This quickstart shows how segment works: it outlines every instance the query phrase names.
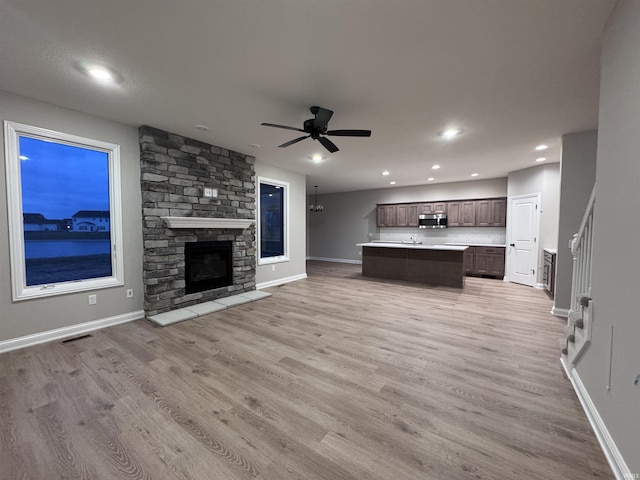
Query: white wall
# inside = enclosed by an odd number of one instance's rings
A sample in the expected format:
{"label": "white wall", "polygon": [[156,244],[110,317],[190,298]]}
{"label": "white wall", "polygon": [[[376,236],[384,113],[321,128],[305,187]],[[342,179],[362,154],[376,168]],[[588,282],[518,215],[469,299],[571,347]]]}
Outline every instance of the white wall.
{"label": "white wall", "polygon": [[595,180],[596,170],[597,138],[598,131],[590,131],[563,135],[562,146],[560,208],[559,214],[556,267],[556,281],[554,301],[554,311],[561,310],[569,310],[571,301],[570,297],[573,269],[573,258],[568,246],[574,234],[578,232],[582,218],[586,209]]}
{"label": "white wall", "polygon": [[[0,270],[3,274],[0,278],[0,310],[2,318],[0,322],[0,342],[56,329],[119,316],[143,316],[141,202],[138,134],[136,128],[123,125],[0,91],[0,119],[13,121],[121,145],[121,160],[124,249],[124,286],[80,293],[74,293],[13,303],[11,293],[6,194],[0,195],[0,231],[5,232],[0,237]],[[1,161],[0,170],[0,184],[5,192],[6,179],[5,162]],[[87,300],[87,294],[97,294],[97,305],[89,306]],[[134,298],[128,300],[125,293],[128,288],[134,289]],[[0,138],[0,148],[4,155],[4,138]]]}
{"label": "white wall", "polygon": [[[256,178],[257,183],[258,176],[289,183],[290,215],[289,248],[289,261],[270,265],[256,265],[256,285],[258,289],[306,277],[306,180],[304,175],[281,169],[268,164],[257,159],[255,164]],[[257,184],[256,192],[260,191]]]}
{"label": "white wall", "polygon": [[552,163],[537,166],[509,173],[508,180],[508,196],[510,197],[540,193],[541,204],[540,209],[540,237],[538,243],[538,267],[536,273],[538,285],[542,283],[542,267],[544,258],[542,252],[543,248],[557,248],[559,206],[560,163]]}
{"label": "white wall", "polygon": [[[390,235],[396,234],[402,238],[408,237],[412,229],[391,227],[383,229],[376,227],[376,203],[392,203],[500,197],[506,196],[507,190],[506,178],[492,179],[418,186],[369,190],[322,195],[318,195],[318,201],[324,205],[324,213],[308,213],[308,256],[314,258],[361,261],[360,249],[356,244],[380,238],[381,230]],[[312,203],[313,194],[307,199],[307,203]],[[464,229],[460,227],[447,229],[449,231]],[[422,234],[416,227],[413,232]]]}
{"label": "white wall", "polygon": [[[632,473],[640,474],[640,384],[634,386],[634,379],[640,372],[640,322],[639,318],[640,262],[636,242],[640,235],[640,84],[640,2],[636,0],[620,0],[608,24],[603,45],[596,174],[596,199],[594,217],[592,292],[594,312],[591,344],[577,367],[578,373],[606,426]],[[610,352],[612,329],[613,327],[613,348]]]}

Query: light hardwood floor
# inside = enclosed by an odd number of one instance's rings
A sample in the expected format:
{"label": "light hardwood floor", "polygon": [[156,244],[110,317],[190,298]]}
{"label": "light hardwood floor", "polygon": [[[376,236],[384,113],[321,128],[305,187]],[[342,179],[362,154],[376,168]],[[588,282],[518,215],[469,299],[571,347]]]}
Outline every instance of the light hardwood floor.
{"label": "light hardwood floor", "polygon": [[563,336],[563,321],[550,315],[551,302],[542,291],[494,280],[469,278],[463,290],[362,279],[358,265],[308,262],[308,279],[269,289],[272,297],[161,329],[143,319],[93,333],[91,337],[67,343],[55,342],[0,355],[0,479],[109,479],[404,480],[525,479],[529,480],[613,478],[586,418],[560,366],[557,339]]}

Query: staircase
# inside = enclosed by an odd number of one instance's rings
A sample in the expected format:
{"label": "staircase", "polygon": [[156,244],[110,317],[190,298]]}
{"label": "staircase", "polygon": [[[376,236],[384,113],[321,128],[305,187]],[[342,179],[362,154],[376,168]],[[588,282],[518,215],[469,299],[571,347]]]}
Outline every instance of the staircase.
{"label": "staircase", "polygon": [[593,214],[595,198],[595,184],[587,207],[577,234],[575,234],[570,244],[573,260],[573,270],[571,296],[571,304],[569,312],[566,332],[567,336],[563,343],[562,353],[565,360],[572,366],[576,366],[591,340],[591,329],[593,308],[591,294],[592,243],[593,233]]}

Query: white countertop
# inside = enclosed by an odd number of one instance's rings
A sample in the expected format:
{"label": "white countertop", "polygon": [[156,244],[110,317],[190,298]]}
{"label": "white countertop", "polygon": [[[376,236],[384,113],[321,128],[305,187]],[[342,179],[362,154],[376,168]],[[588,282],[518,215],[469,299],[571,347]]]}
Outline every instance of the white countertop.
{"label": "white countertop", "polygon": [[444,244],[447,245],[463,245],[470,246],[491,247],[499,247],[506,248],[506,244],[502,244],[482,243],[450,243],[448,242]]}
{"label": "white countertop", "polygon": [[359,243],[357,246],[362,247],[374,247],[391,248],[414,249],[440,250],[445,251],[463,251],[468,249],[468,245],[437,244],[439,245],[425,244],[403,243],[397,242],[376,242]]}
{"label": "white countertop", "polygon": [[557,249],[553,248],[544,248],[543,250],[551,254],[557,254]]}

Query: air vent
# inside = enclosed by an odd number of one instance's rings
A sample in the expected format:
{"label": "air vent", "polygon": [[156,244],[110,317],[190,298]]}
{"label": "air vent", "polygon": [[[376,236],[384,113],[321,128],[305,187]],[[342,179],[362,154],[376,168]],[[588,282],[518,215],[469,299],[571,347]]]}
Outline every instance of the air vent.
{"label": "air vent", "polygon": [[87,335],[83,335],[76,337],[69,338],[61,341],[62,344],[65,344],[74,342],[88,338],[90,338],[93,336],[90,334],[85,334]]}

